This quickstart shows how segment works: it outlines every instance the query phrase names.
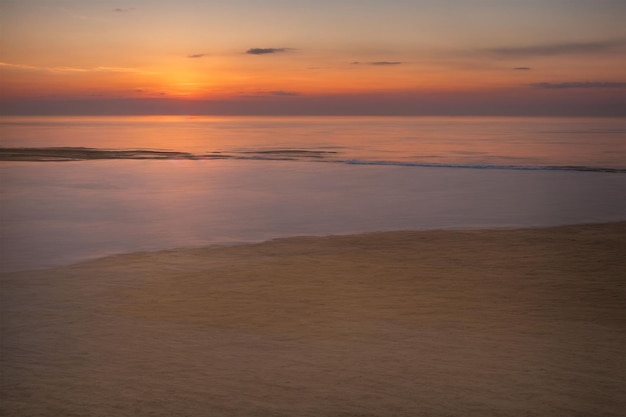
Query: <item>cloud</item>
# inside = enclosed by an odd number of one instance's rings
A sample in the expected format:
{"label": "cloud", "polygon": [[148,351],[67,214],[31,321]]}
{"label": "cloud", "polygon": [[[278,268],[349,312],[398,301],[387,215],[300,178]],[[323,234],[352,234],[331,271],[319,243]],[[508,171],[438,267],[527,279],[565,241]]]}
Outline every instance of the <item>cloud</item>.
{"label": "cloud", "polygon": [[116,8],[112,10],[113,12],[120,13],[127,13],[135,10],[134,6],[129,8]]}
{"label": "cloud", "polygon": [[554,89],[577,88],[626,88],[626,82],[620,82],[601,81],[597,82],[566,82],[554,83],[548,82],[534,83],[528,85],[535,88],[546,89]]}
{"label": "cloud", "polygon": [[296,92],[291,91],[277,90],[275,91],[271,91],[267,92],[268,95],[277,96],[299,96],[300,94]]}
{"label": "cloud", "polygon": [[188,58],[202,58],[210,55],[203,53],[199,53],[201,54],[194,54],[188,55]]}
{"label": "cloud", "polygon": [[292,48],[252,48],[248,50],[247,49],[246,54],[258,55],[269,54],[271,54],[285,52],[291,49]]}
{"label": "cloud", "polygon": [[54,66],[55,67],[36,66],[20,64],[13,64],[4,62],[0,62],[0,68],[11,68],[20,70],[37,71],[41,71],[57,73],[80,73],[93,72],[116,73],[126,73],[149,74],[156,74],[152,72],[134,68],[120,67],[113,67],[103,66],[86,68],[76,67]]}
{"label": "cloud", "polygon": [[383,61],[367,62],[363,62],[355,61],[350,63],[352,64],[350,65],[364,65],[383,66],[387,66],[398,65],[402,64],[402,62],[392,61]]}
{"label": "cloud", "polygon": [[150,74],[155,74],[155,72],[142,70],[137,68],[117,67],[106,67],[103,66],[99,67],[95,67],[91,68],[79,69],[83,71],[96,72],[123,72],[127,73]]}
{"label": "cloud", "polygon": [[88,72],[90,69],[73,67],[58,66],[52,67],[36,66],[21,64],[15,64],[0,62],[0,68],[5,68],[21,70],[30,71],[41,71],[59,73],[67,73]]}
{"label": "cloud", "polygon": [[4,67],[11,68],[29,70],[37,70],[40,68],[39,67],[27,65],[19,64],[14,64],[2,62],[0,62],[0,68]]}
{"label": "cloud", "polygon": [[64,12],[69,16],[77,19],[91,21],[106,22],[109,20],[98,17],[92,16],[90,16],[78,13],[70,9],[59,7],[59,11],[60,10]]}
{"label": "cloud", "polygon": [[529,67],[516,67],[514,68],[512,69],[514,70],[523,71],[527,71],[532,69]]}
{"label": "cloud", "polygon": [[258,91],[252,94],[247,94],[243,96],[252,97],[265,97],[269,96],[282,97],[287,97],[300,96],[300,93],[292,91],[284,90],[274,90],[270,91]]}
{"label": "cloud", "polygon": [[605,41],[579,43],[575,42],[569,43],[550,44],[519,47],[505,47],[488,49],[487,51],[493,54],[505,57],[549,56],[568,54],[588,54],[597,53],[615,50],[626,46],[626,40],[609,40]]}

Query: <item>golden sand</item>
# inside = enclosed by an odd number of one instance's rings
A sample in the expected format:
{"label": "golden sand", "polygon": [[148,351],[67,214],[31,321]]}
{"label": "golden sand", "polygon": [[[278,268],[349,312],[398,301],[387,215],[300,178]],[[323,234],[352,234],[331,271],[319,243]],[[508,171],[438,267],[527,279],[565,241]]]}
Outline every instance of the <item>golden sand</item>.
{"label": "golden sand", "polygon": [[4,416],[442,416],[621,416],[626,408],[626,333],[624,325],[626,223],[536,229],[392,232],[348,236],[287,238],[258,244],[123,255],[56,269],[2,275],[2,374],[1,411]]}

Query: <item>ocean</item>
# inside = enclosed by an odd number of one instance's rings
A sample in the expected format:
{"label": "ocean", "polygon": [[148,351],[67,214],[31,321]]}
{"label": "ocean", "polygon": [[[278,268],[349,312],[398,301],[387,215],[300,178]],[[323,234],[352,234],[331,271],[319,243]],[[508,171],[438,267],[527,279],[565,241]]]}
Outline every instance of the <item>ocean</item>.
{"label": "ocean", "polygon": [[617,118],[365,117],[205,117],[151,116],[147,117],[0,117],[0,272],[56,266],[119,253],[259,241],[297,235],[324,235],[396,230],[503,227],[530,227],[626,220],[626,122]]}

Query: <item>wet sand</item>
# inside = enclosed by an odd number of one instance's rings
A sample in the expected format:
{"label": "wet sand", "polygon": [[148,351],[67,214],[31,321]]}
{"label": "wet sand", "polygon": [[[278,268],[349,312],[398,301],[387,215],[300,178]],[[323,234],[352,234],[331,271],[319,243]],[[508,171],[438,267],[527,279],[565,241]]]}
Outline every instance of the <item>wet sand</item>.
{"label": "wet sand", "polygon": [[5,274],[1,276],[2,313],[1,414],[8,416],[550,416],[622,416],[626,405],[626,331],[624,326],[626,223],[529,229],[393,232],[327,237],[296,237],[249,245],[127,254],[55,269]]}

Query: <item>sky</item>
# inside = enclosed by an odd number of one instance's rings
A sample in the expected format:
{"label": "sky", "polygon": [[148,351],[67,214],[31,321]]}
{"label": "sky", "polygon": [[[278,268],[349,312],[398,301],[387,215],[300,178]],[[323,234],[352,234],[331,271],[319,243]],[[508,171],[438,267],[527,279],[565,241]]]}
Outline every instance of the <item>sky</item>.
{"label": "sky", "polygon": [[626,116],[626,2],[619,0],[174,0],[0,0],[0,114],[165,114],[346,115],[479,115]]}

